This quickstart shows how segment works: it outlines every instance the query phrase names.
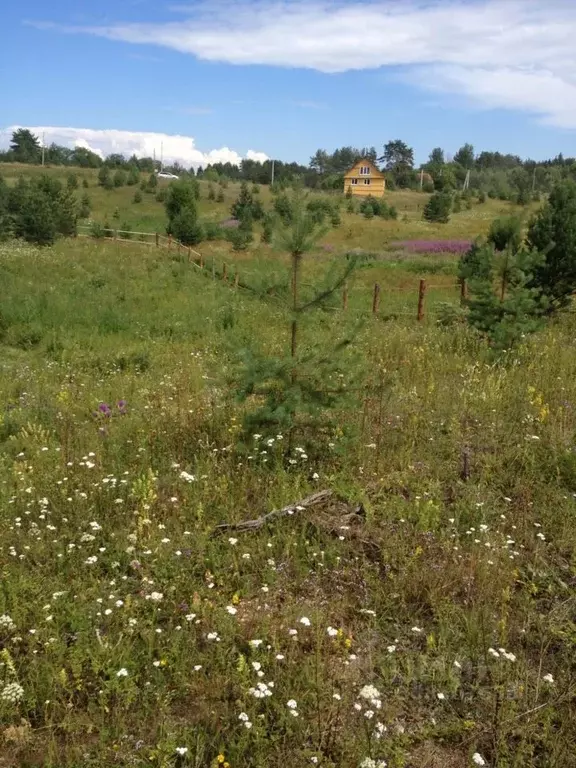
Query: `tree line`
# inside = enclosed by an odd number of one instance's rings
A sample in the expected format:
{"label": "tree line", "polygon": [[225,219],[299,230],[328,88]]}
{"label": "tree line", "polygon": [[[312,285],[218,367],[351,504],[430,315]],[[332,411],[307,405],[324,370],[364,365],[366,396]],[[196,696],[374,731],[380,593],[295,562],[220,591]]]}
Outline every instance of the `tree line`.
{"label": "tree line", "polygon": [[[452,157],[440,147],[433,148],[426,162],[416,166],[413,148],[401,139],[393,139],[384,144],[381,151],[374,147],[360,147],[344,146],[331,152],[318,148],[307,165],[295,162],[243,160],[238,166],[229,162],[186,168],[178,163],[164,166],[166,170],[182,177],[194,177],[214,182],[225,180],[264,184],[270,183],[273,177],[277,184],[286,187],[296,183],[314,189],[339,190],[343,188],[345,172],[363,157],[371,160],[385,173],[388,189],[421,189],[426,192],[453,192],[467,188],[476,193],[525,204],[535,197],[548,192],[559,182],[566,179],[576,179],[576,159],[558,154],[555,158],[538,161],[496,151],[477,151],[467,142]],[[53,143],[44,148],[44,162],[48,165],[73,166],[98,169],[121,170],[134,176],[140,172],[152,173],[160,168],[155,158],[130,156],[114,153],[104,158],[84,147],[69,148]],[[30,130],[22,128],[14,131],[9,149],[0,153],[0,162],[42,163],[42,148],[38,138]]]}

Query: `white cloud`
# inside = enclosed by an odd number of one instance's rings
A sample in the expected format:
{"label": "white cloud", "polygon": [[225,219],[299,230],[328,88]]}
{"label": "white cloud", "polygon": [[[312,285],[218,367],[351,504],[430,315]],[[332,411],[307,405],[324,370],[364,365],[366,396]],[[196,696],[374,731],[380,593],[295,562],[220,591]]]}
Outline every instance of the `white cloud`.
{"label": "white cloud", "polygon": [[567,128],[576,128],[576,2],[570,0],[443,0],[359,0],[353,3],[259,0],[251,3],[241,0],[235,3],[223,2],[174,9],[185,15],[182,20],[159,23],[120,23],[96,27],[69,27],[64,31],[89,33],[121,41],[167,47],[202,59],[240,65],[255,64],[307,68],[328,73],[401,66],[423,86],[434,89],[439,87],[470,97],[483,106],[518,109],[539,115],[548,123]]}
{"label": "white cloud", "polygon": [[[133,153],[139,157],[152,157],[155,151],[158,160],[162,150],[164,162],[168,163],[177,161],[186,166],[196,166],[219,162],[229,162],[238,166],[244,158],[237,152],[225,147],[204,152],[196,148],[194,138],[187,136],[148,132],[136,132],[108,129],[103,130],[67,127],[29,126],[11,126],[0,131],[0,146],[7,146],[13,131],[20,127],[27,127],[40,138],[43,134],[46,146],[52,142],[70,147],[85,147],[103,156],[113,153],[120,153],[130,157]],[[262,161],[269,159],[265,153],[249,150],[246,154],[246,158]]]}

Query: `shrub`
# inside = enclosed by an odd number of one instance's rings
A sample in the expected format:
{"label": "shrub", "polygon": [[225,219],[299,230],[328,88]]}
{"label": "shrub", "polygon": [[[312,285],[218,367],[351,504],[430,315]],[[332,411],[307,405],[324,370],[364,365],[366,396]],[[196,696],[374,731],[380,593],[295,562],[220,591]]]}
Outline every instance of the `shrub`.
{"label": "shrub", "polygon": [[224,238],[224,232],[222,228],[218,223],[214,222],[204,222],[203,226],[204,230],[204,236],[207,241],[212,241]]}
{"label": "shrub", "polygon": [[142,202],[143,198],[142,193],[140,190],[136,190],[133,197],[133,203],[138,204]]}
{"label": "shrub", "polygon": [[165,203],[167,195],[167,191],[166,188],[159,188],[155,196],[155,200],[160,203]]}
{"label": "shrub", "polygon": [[89,197],[87,193],[84,193],[82,197],[79,205],[78,214],[79,218],[89,218],[91,211],[91,202]]}
{"label": "shrub", "polygon": [[139,169],[135,166],[131,166],[129,170],[126,182],[128,186],[134,186],[138,184],[140,180],[140,173]]}
{"label": "shrub", "polygon": [[222,187],[221,186],[216,197],[216,202],[221,203],[225,202],[225,198],[224,191]]}
{"label": "shrub", "polygon": [[169,234],[171,234],[184,245],[191,246],[198,244],[204,239],[204,231],[202,225],[198,220],[195,208],[188,207],[181,210],[174,218],[170,220],[170,229]]}
{"label": "shrub", "polygon": [[479,204],[483,204],[485,203],[487,198],[486,193],[482,190],[481,190],[478,195],[478,202]]}
{"label": "shrub", "polygon": [[96,239],[101,239],[105,237],[106,233],[105,229],[101,223],[94,221],[90,227],[90,236]]}
{"label": "shrub", "polygon": [[249,245],[253,240],[253,234],[251,230],[241,229],[240,227],[236,229],[231,229],[227,231],[226,238],[232,245],[234,251],[239,251],[246,250]]}
{"label": "shrub", "polygon": [[83,178],[82,182],[82,186],[84,189],[88,189],[90,185],[88,179],[84,178]]}
{"label": "shrub", "polygon": [[115,188],[119,188],[125,185],[127,180],[126,174],[123,170],[119,169],[114,173],[113,180],[113,184]]}
{"label": "shrub", "polygon": [[450,194],[445,192],[435,192],[430,198],[424,209],[423,217],[426,221],[438,223],[448,223],[452,206],[452,198]]}
{"label": "shrub", "polygon": [[207,199],[211,201],[215,201],[216,197],[215,191],[213,185],[210,183],[209,185]]}
{"label": "shrub", "polygon": [[73,190],[77,189],[78,187],[78,178],[76,174],[72,173],[68,175],[67,180],[67,185],[68,189]]}

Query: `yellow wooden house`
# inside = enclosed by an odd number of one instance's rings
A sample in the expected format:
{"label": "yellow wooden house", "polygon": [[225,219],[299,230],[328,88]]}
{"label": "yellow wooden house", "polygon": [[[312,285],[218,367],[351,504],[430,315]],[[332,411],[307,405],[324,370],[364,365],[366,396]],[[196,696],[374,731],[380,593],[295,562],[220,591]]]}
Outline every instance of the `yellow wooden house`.
{"label": "yellow wooden house", "polygon": [[372,161],[365,159],[361,159],[345,174],[344,181],[344,192],[347,193],[350,189],[353,196],[365,196],[382,197],[385,192],[385,176],[376,166]]}

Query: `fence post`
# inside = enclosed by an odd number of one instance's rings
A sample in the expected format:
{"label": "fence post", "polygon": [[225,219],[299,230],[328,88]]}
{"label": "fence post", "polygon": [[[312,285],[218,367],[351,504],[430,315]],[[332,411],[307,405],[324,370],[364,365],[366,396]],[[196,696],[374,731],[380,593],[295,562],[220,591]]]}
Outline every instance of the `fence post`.
{"label": "fence post", "polygon": [[172,235],[169,234],[168,237],[168,250],[171,250],[172,242]]}
{"label": "fence post", "polygon": [[156,247],[159,247],[159,234],[157,231],[155,234],[155,241]]}
{"label": "fence post", "polygon": [[377,314],[379,308],[380,294],[380,285],[375,282],[373,295],[372,312],[373,314]]}
{"label": "fence post", "polygon": [[344,311],[347,310],[348,306],[348,287],[346,284],[343,289],[342,306]]}
{"label": "fence post", "polygon": [[462,306],[466,302],[468,295],[468,288],[466,279],[462,279],[460,283],[460,299]]}
{"label": "fence post", "polygon": [[239,286],[239,273],[237,272],[236,271],[234,283],[234,288],[237,290]]}
{"label": "fence post", "polygon": [[191,248],[192,247],[188,246],[188,262],[192,261],[191,260]]}
{"label": "fence post", "polygon": [[225,262],[223,265],[222,280],[225,281],[227,280],[227,265]]}
{"label": "fence post", "polygon": [[204,259],[202,254],[200,254],[199,262],[199,266],[202,268],[204,268]]}
{"label": "fence post", "polygon": [[426,291],[426,281],[423,279],[421,279],[419,285],[418,301],[417,318],[418,322],[422,322],[424,318],[424,303]]}

